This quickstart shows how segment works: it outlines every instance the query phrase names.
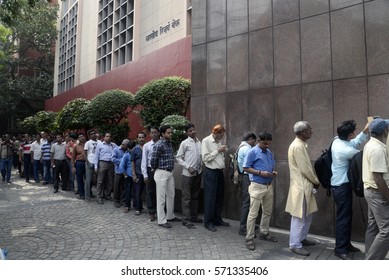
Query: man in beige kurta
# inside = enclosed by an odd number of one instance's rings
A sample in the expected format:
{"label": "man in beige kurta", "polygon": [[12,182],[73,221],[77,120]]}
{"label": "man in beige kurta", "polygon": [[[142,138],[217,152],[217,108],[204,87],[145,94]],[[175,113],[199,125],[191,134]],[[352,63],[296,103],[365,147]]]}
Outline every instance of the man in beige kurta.
{"label": "man in beige kurta", "polygon": [[313,245],[316,243],[306,239],[312,219],[312,213],[318,210],[313,189],[320,184],[314,171],[308,154],[306,141],[312,136],[312,130],[309,124],[303,120],[294,124],[294,130],[296,137],[289,147],[288,154],[288,158],[290,173],[290,186],[285,211],[290,213],[292,217],[291,218],[290,239],[289,244],[291,251],[297,254],[307,256],[311,253],[306,250],[301,247]]}

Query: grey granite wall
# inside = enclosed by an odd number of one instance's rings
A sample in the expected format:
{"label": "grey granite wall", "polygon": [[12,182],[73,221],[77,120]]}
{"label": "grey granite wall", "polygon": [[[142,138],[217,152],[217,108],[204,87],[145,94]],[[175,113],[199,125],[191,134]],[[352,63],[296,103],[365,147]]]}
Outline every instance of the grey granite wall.
{"label": "grey granite wall", "polygon": [[[192,0],[193,7],[192,28],[193,55],[192,66],[192,121],[196,124],[199,139],[209,135],[212,126],[217,123],[223,124],[227,131],[225,141],[233,152],[239,144],[243,133],[250,130],[256,133],[265,129],[273,134],[272,149],[275,155],[279,175],[275,182],[275,207],[271,226],[289,229],[290,217],[284,210],[289,186],[289,173],[287,159],[287,149],[294,137],[292,129],[294,123],[299,120],[306,120],[312,124],[314,135],[309,141],[309,153],[312,160],[318,157],[321,151],[329,145],[335,133],[337,124],[346,119],[355,119],[360,129],[365,125],[367,115],[379,115],[389,119],[389,0],[360,0]],[[334,237],[334,204],[322,188],[317,195],[319,210],[316,214],[310,232]],[[240,206],[240,190],[227,183],[224,216],[239,220]],[[363,240],[364,234],[366,207],[365,200],[354,199],[354,222],[353,239]]]}

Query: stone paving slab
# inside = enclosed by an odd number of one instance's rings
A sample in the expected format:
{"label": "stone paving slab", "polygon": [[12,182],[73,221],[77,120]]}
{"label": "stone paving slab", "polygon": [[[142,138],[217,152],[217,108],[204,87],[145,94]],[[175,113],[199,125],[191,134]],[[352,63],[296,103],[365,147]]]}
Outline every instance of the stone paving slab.
{"label": "stone paving slab", "polygon": [[[12,260],[138,260],[146,259],[151,260],[253,260],[336,260],[334,253],[334,239],[311,235],[310,238],[317,241],[318,245],[307,248],[312,254],[308,257],[298,256],[290,252],[288,248],[289,232],[284,230],[271,229],[272,233],[279,241],[275,243],[255,239],[257,249],[253,251],[246,250],[243,236],[238,235],[239,221],[225,220],[231,223],[231,227],[218,227],[216,234],[206,230],[202,224],[198,224],[195,229],[188,229],[179,223],[174,223],[171,229],[160,228],[156,222],[149,222],[147,213],[135,217],[133,209],[128,213],[123,213],[121,209],[115,208],[112,202],[106,201],[103,205],[99,205],[95,202],[87,202],[78,199],[74,193],[61,191],[57,195],[53,193],[52,185],[44,186],[34,183],[29,184],[18,178],[11,184],[0,184],[0,248],[8,248],[8,257]],[[355,253],[353,259],[364,259],[364,253]],[[363,251],[365,244],[353,243]]]}

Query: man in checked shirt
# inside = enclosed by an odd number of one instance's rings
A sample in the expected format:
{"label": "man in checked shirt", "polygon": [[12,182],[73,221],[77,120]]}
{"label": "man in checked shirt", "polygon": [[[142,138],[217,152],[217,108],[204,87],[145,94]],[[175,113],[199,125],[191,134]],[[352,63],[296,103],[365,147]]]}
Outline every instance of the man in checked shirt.
{"label": "man in checked shirt", "polygon": [[[173,174],[174,164],[174,156],[171,142],[172,134],[172,128],[166,124],[160,127],[160,131],[162,138],[155,144],[151,158],[151,168],[155,170],[154,177],[156,183],[157,197],[157,217],[159,226],[166,228],[171,228],[170,222],[182,221],[174,215],[174,205],[175,187]],[[165,204],[166,206],[166,214],[165,211]]]}

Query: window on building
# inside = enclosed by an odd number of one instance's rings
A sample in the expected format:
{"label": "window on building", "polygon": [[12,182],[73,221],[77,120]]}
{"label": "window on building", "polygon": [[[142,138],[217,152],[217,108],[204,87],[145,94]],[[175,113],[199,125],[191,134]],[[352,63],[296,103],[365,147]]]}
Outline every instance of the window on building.
{"label": "window on building", "polygon": [[59,43],[59,55],[58,78],[58,93],[61,93],[70,89],[74,87],[75,73],[76,51],[77,18],[78,12],[78,2],[74,0],[66,3],[69,4],[73,4],[70,9],[66,9],[62,16],[60,24]]}
{"label": "window on building", "polygon": [[134,6],[134,0],[99,0],[99,6],[97,52],[97,73],[100,75],[109,71],[132,60],[133,56],[133,38]]}

